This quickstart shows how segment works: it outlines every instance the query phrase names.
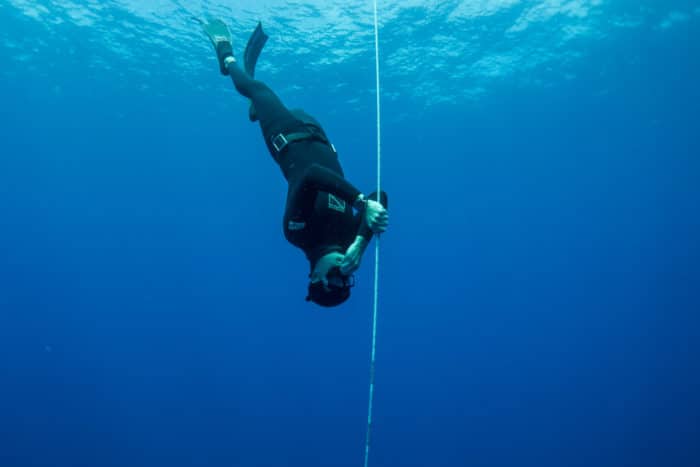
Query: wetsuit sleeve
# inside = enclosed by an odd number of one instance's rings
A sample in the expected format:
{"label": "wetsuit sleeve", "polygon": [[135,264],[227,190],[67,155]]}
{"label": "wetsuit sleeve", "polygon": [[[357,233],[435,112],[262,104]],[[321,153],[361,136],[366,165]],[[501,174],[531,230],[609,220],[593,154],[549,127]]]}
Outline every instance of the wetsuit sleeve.
{"label": "wetsuit sleeve", "polygon": [[[373,233],[367,224],[364,215],[360,213],[361,220],[357,235],[364,237],[368,241],[370,241],[373,235]],[[379,202],[383,205],[385,209],[388,209],[388,196],[385,191],[381,191]],[[376,200],[377,198],[377,194],[378,193],[374,192],[367,196],[367,199]]]}
{"label": "wetsuit sleeve", "polygon": [[322,191],[330,193],[347,202],[352,205],[361,192],[344,178],[333,171],[321,166],[317,164],[313,164],[304,172],[299,186],[294,194],[294,197],[313,195],[314,199],[317,191]]}

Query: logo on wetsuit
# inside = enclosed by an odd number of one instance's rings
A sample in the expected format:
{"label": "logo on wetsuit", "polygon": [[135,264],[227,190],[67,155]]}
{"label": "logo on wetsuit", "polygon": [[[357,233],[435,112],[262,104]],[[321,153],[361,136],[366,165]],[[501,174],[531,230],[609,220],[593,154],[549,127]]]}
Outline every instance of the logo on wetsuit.
{"label": "logo on wetsuit", "polygon": [[301,230],[305,228],[305,222],[299,222],[289,221],[288,224],[288,228],[290,231],[294,231]]}
{"label": "logo on wetsuit", "polygon": [[346,202],[342,200],[337,198],[333,195],[329,193],[328,204],[328,208],[331,209],[335,210],[339,212],[344,213],[346,209]]}

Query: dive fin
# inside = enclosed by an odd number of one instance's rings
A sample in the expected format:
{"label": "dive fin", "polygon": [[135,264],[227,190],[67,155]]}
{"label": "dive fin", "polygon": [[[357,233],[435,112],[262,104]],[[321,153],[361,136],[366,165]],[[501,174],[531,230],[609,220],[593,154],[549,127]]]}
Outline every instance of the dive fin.
{"label": "dive fin", "polygon": [[268,35],[263,30],[261,22],[257,22],[259,23],[251,35],[246,46],[244,53],[244,64],[246,73],[251,77],[254,77],[255,69],[258,58],[268,39]]}
{"label": "dive fin", "polygon": [[[244,52],[244,65],[246,73],[252,78],[254,77],[256,64],[260,54],[266,43],[269,37],[263,30],[261,22],[259,22],[249,39]],[[251,101],[249,108],[249,119],[252,123],[258,120],[253,103]]]}
{"label": "dive fin", "polygon": [[212,19],[205,21],[195,17],[192,18],[198,21],[215,49],[216,49],[219,43],[224,42],[232,43],[231,34],[226,24],[221,19]]}
{"label": "dive fin", "polygon": [[228,27],[221,19],[209,19],[205,21],[193,16],[193,19],[199,22],[210,41],[216,52],[220,67],[220,70],[223,75],[229,75],[225,62],[226,57],[233,56],[232,44],[232,37]]}

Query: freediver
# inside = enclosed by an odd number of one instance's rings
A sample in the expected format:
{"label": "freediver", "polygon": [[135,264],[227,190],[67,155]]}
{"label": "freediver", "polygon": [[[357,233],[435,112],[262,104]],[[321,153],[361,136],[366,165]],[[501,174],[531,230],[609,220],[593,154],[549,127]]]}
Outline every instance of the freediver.
{"label": "freediver", "polygon": [[250,100],[249,118],[252,122],[259,121],[266,146],[288,182],[286,205],[283,221],[285,238],[293,245],[303,250],[310,265],[309,283],[306,300],[325,307],[338,306],[347,300],[354,285],[354,272],[359,268],[362,257],[373,235],[385,232],[388,226],[388,196],[382,191],[378,203],[376,193],[366,196],[346,180],[336,152],[319,122],[301,109],[287,109],[276,94],[262,81],[254,79],[255,67],[258,57],[268,38],[259,22],[249,40],[244,53],[244,70],[239,66],[233,52],[231,33],[226,24],[217,18],[206,21],[198,20],[215,48],[221,74],[230,76],[237,91]]}

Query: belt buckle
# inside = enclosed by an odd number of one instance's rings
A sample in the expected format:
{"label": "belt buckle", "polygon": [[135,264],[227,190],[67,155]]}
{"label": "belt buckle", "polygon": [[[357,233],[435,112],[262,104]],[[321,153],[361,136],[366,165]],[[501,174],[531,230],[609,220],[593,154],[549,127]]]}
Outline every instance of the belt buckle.
{"label": "belt buckle", "polygon": [[272,139],[271,143],[275,150],[279,153],[286,147],[289,142],[288,141],[284,134],[280,133]]}

